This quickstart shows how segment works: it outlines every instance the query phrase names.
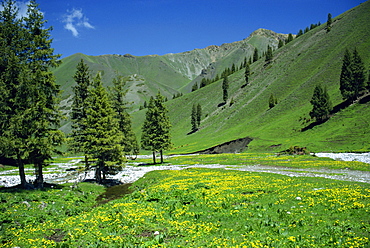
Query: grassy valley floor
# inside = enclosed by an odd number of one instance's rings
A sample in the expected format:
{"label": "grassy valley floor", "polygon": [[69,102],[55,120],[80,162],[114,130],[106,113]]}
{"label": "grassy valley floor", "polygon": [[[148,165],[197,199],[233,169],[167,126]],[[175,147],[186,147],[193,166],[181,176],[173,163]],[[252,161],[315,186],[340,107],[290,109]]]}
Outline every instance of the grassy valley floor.
{"label": "grassy valley floor", "polygon": [[[243,247],[366,247],[370,237],[370,186],[366,183],[341,181],[316,177],[291,177],[277,174],[205,168],[191,168],[182,170],[165,170],[149,172],[131,186],[133,193],[99,206],[95,201],[104,190],[102,186],[82,182],[76,189],[67,185],[42,191],[1,191],[1,212],[0,247]],[[368,171],[367,164],[356,162],[346,162],[308,156],[279,156],[250,154],[224,155],[203,155],[195,159],[190,156],[172,157],[168,162],[177,164],[215,163],[220,164],[228,162],[237,166],[246,165],[253,161],[267,165],[284,166],[284,170],[296,170],[292,167],[315,168],[347,168]]]}

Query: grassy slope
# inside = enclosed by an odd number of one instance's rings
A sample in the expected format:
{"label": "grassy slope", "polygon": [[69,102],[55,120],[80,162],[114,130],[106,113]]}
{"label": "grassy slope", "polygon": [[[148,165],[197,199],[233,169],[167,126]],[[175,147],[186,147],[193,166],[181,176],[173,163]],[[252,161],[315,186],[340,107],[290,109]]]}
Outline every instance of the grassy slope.
{"label": "grassy slope", "polygon": [[[369,27],[370,19],[370,2],[368,1],[334,19],[333,27],[331,33],[326,33],[323,25],[307,33],[280,49],[274,52],[274,60],[271,66],[266,67],[263,58],[251,66],[253,74],[248,87],[240,88],[244,83],[243,70],[239,71],[230,77],[230,96],[236,101],[232,106],[217,107],[222,101],[221,81],[169,102],[170,117],[173,125],[173,140],[175,149],[170,153],[192,152],[206,148],[237,138],[249,136],[255,139],[250,145],[250,150],[268,150],[269,146],[281,144],[280,150],[293,145],[306,146],[312,151],[370,150],[370,146],[368,141],[370,130],[368,121],[370,116],[368,109],[370,103],[356,104],[338,113],[326,123],[305,132],[298,131],[310,123],[302,123],[302,118],[309,118],[308,114],[311,109],[310,101],[314,87],[318,84],[326,85],[334,106],[342,102],[339,87],[339,78],[343,54],[345,49],[357,48],[365,64],[365,68],[369,68],[370,60],[369,46],[370,42],[370,31]],[[200,130],[194,134],[188,135],[190,128],[190,115],[192,103],[198,103],[202,105],[204,114]],[[270,111],[268,108],[268,99],[271,93],[275,93],[280,103]],[[134,115],[133,120],[138,132],[144,117],[145,110]]]}

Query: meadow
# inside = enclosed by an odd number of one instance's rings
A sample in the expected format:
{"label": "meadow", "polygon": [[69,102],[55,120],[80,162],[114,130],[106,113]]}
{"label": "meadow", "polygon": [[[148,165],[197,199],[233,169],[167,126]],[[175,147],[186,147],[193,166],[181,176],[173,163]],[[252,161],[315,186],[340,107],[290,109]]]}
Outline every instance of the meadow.
{"label": "meadow", "polygon": [[[75,188],[68,185],[58,188],[50,188],[43,191],[31,191],[1,192],[2,209],[1,214],[0,247],[365,247],[369,245],[370,231],[370,188],[368,183],[347,182],[321,178],[291,177],[276,174],[210,169],[193,168],[179,171],[155,171],[148,173],[131,186],[133,193],[99,206],[96,202],[97,196],[104,191],[102,186],[82,182]],[[204,161],[222,163],[226,156],[236,163],[245,163],[246,158],[258,157],[257,154],[242,154],[231,159],[231,155],[201,155]],[[304,166],[310,157],[303,156],[299,157],[289,156],[272,157],[268,160],[268,154],[259,156],[267,161],[281,163],[287,159],[294,164]],[[340,161],[312,157],[311,163],[320,162],[320,166]],[[191,160],[188,155],[169,159],[177,159],[177,164]],[[341,162],[349,168],[354,164],[347,162]]]}

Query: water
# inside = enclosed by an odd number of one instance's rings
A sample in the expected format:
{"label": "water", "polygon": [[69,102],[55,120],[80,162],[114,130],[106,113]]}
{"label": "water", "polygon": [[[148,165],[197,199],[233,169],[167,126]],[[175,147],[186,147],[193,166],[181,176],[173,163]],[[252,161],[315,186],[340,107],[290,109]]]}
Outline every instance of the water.
{"label": "water", "polygon": [[351,161],[358,161],[370,164],[370,152],[368,153],[315,153],[316,156],[321,157],[328,157],[336,160]]}

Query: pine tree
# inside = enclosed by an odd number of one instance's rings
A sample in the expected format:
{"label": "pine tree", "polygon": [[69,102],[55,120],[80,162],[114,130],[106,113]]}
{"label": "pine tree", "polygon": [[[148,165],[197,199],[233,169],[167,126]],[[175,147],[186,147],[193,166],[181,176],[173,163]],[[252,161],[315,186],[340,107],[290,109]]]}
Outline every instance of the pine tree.
{"label": "pine tree", "polygon": [[110,94],[113,107],[116,113],[116,117],[118,120],[120,130],[123,134],[124,138],[122,145],[124,148],[125,155],[126,154],[138,155],[140,149],[137,141],[135,133],[133,132],[131,118],[127,111],[127,103],[125,100],[126,94],[128,90],[124,89],[126,83],[121,75],[113,79],[113,86],[110,90]]}
{"label": "pine tree", "polygon": [[58,112],[60,87],[55,84],[55,79],[50,69],[59,65],[59,55],[54,55],[51,46],[52,39],[50,37],[51,28],[44,29],[45,22],[43,15],[35,1],[29,1],[27,8],[27,17],[17,18],[18,12],[15,1],[4,1],[3,9],[0,13],[0,61],[0,79],[4,93],[5,99],[0,100],[5,112],[1,114],[7,117],[6,122],[0,121],[0,132],[1,140],[7,142],[6,146],[0,145],[0,149],[5,156],[10,158],[15,157],[18,165],[22,186],[26,186],[24,170],[24,160],[35,165],[36,181],[39,187],[43,187],[43,174],[42,169],[48,159],[57,151],[55,147],[61,144],[63,140],[63,133],[57,129],[62,115]]}
{"label": "pine tree", "polygon": [[304,34],[303,33],[302,29],[301,28],[299,31],[300,32],[298,32],[296,37],[298,37]]}
{"label": "pine tree", "polygon": [[88,90],[88,96],[85,102],[87,107],[86,110],[86,117],[83,121],[83,123],[86,127],[83,134],[86,139],[85,152],[92,158],[96,159],[95,179],[100,184],[103,178],[104,180],[107,173],[115,173],[117,167],[120,167],[124,159],[122,152],[124,148],[122,145],[124,137],[119,127],[115,112],[113,108],[107,92],[103,86],[101,80],[101,76],[99,72],[94,79],[91,86]]}
{"label": "pine tree", "polygon": [[284,44],[283,40],[279,39],[278,48],[280,48],[284,46]]}
{"label": "pine tree", "polygon": [[326,28],[327,32],[330,32],[332,27],[332,16],[330,12],[328,15]]}
{"label": "pine tree", "polygon": [[269,63],[271,62],[273,57],[273,53],[272,49],[268,44],[266,53],[265,57],[266,55],[265,60],[265,62]]}
{"label": "pine tree", "polygon": [[289,32],[288,37],[285,42],[285,44],[287,44],[292,41],[294,40],[292,39],[294,39],[292,34],[290,33]]}
{"label": "pine tree", "polygon": [[253,58],[253,62],[256,62],[259,58],[258,50],[256,47],[254,50]]}
{"label": "pine tree", "polygon": [[223,85],[222,83],[223,95],[223,100],[226,104],[228,97],[228,93],[229,83],[227,75],[225,78],[224,76]]}
{"label": "pine tree", "polygon": [[192,129],[191,127],[192,132],[196,132],[197,128],[198,130],[197,114],[197,108],[195,104],[194,103],[192,107],[191,118],[191,123]]}
{"label": "pine tree", "polygon": [[171,126],[168,115],[168,111],[166,107],[163,103],[163,96],[158,92],[155,98],[151,97],[145,119],[142,129],[142,135],[141,140],[142,148],[153,152],[153,163],[156,163],[155,157],[155,153],[159,151],[161,155],[161,163],[163,163],[163,150],[167,150],[172,146],[171,139],[170,130]]}
{"label": "pine tree", "polygon": [[88,97],[88,90],[92,83],[90,78],[89,69],[88,65],[81,59],[76,68],[75,74],[73,77],[77,85],[73,87],[74,96],[73,99],[71,116],[72,126],[72,131],[70,135],[69,144],[71,150],[75,152],[80,152],[84,154],[85,158],[85,169],[88,170],[89,168],[89,163],[88,158],[85,147],[86,143],[86,137],[83,135],[88,127],[84,125],[84,122],[87,117],[86,111],[87,107],[86,101]]}
{"label": "pine tree", "polygon": [[366,81],[365,73],[365,69],[364,64],[356,48],[355,48],[353,52],[353,54],[351,66],[352,80],[354,99],[358,99],[358,98],[363,90],[365,90],[365,79]]}
{"label": "pine tree", "polygon": [[366,88],[369,92],[370,90],[370,71],[369,69],[368,76],[368,80]]}
{"label": "pine tree", "polygon": [[249,81],[250,73],[250,67],[248,62],[245,68],[245,85],[248,85]]}
{"label": "pine tree", "polygon": [[340,90],[342,95],[345,100],[354,101],[359,97],[361,92],[365,89],[365,70],[363,62],[356,49],[354,51],[352,57],[349,52],[347,48],[344,55],[340,78]]}
{"label": "pine tree", "polygon": [[352,58],[350,53],[348,49],[346,49],[344,54],[341,72],[340,79],[340,90],[343,97],[343,99],[347,100],[352,98],[352,79],[351,64]]}
{"label": "pine tree", "polygon": [[310,102],[311,103],[313,108],[309,114],[311,118],[316,118],[317,121],[321,122],[329,118],[330,111],[332,110],[332,105],[328,94],[326,88],[322,89],[321,85],[319,85],[315,87],[314,92],[312,98]]}
{"label": "pine tree", "polygon": [[269,107],[270,109],[274,107],[278,102],[276,97],[272,94],[271,93],[269,100]]}
{"label": "pine tree", "polygon": [[200,104],[198,102],[196,113],[196,120],[198,128],[199,128],[199,127],[201,123],[202,112],[202,108]]}

